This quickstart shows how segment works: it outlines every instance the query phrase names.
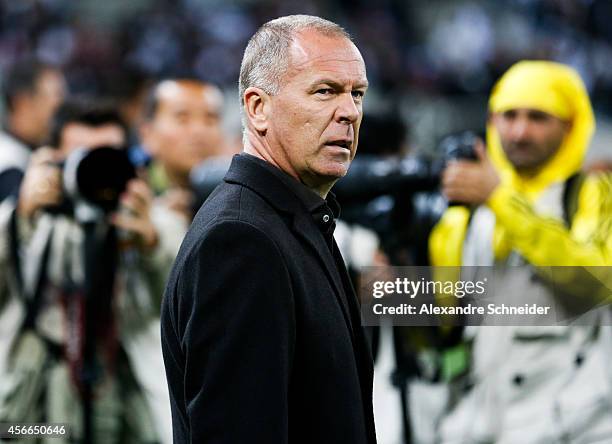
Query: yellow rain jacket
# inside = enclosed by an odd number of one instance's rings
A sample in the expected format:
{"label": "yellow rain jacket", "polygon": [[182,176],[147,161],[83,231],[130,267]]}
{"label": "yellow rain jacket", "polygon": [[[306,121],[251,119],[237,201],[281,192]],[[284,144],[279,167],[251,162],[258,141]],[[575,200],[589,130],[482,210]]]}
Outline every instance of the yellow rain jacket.
{"label": "yellow rain jacket", "polygon": [[[542,111],[571,122],[571,128],[558,151],[535,177],[526,179],[519,176],[506,158],[497,132],[492,123],[487,124],[487,152],[500,175],[501,183],[486,202],[497,219],[492,241],[495,261],[503,261],[513,249],[534,266],[606,266],[612,264],[612,181],[608,175],[591,176],[586,178],[580,189],[570,229],[560,220],[540,216],[534,210],[533,203],[549,185],[566,180],[580,169],[595,127],[593,113],[587,92],[578,74],[568,66],[546,61],[525,61],[515,64],[493,88],[489,103],[490,112],[495,113],[517,108],[530,108]],[[432,265],[461,266],[462,251],[470,216],[469,210],[464,207],[453,207],[448,209],[429,237],[429,248]]]}

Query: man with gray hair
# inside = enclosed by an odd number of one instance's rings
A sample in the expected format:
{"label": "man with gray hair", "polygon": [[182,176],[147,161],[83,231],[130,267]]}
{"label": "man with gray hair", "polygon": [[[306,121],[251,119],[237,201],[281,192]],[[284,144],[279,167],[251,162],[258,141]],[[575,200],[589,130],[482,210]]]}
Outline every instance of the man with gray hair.
{"label": "man with gray hair", "polygon": [[244,53],[239,83],[244,125],[244,152],[235,156],[226,177],[200,209],[182,245],[167,286],[162,309],[162,345],[171,397],[175,443],[376,443],[372,407],[372,365],[370,352],[360,323],[359,306],[333,235],[339,208],[329,189],[346,173],[356,151],[364,95],[368,85],[363,59],[345,30],[333,23],[317,17],[299,15],[279,18],[263,25],[252,37]]}

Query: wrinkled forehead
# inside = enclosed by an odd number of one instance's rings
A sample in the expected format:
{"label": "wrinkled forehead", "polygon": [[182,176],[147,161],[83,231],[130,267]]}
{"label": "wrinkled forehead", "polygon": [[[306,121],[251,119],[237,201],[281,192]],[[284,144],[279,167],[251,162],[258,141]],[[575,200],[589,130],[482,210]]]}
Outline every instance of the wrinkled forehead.
{"label": "wrinkled forehead", "polygon": [[289,52],[289,73],[298,73],[305,70],[314,69],[324,71],[336,71],[341,74],[350,76],[352,81],[359,81],[367,84],[365,63],[359,51],[353,42],[343,36],[326,35],[314,30],[306,30],[297,33],[291,45]]}

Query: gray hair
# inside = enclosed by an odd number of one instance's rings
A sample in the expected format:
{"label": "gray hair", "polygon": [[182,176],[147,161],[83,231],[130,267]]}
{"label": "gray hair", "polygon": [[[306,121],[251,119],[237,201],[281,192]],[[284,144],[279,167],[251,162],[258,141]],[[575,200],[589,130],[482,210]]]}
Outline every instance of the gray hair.
{"label": "gray hair", "polygon": [[[312,29],[323,35],[333,37],[341,37],[352,40],[347,31],[335,23],[319,17],[307,15],[291,15],[278,18],[270,21],[261,26],[249,41],[244,53],[241,65],[239,80],[239,92],[241,108],[244,104],[244,91],[250,87],[257,87],[271,95],[277,94],[281,86],[281,81],[288,68],[290,61],[289,49],[297,33],[303,30]],[[243,126],[246,130],[246,119],[242,108]]]}

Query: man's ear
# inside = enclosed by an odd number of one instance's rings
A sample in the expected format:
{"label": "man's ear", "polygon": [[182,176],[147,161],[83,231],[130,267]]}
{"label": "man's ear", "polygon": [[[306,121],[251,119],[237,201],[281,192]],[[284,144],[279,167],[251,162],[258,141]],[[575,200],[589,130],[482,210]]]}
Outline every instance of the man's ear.
{"label": "man's ear", "polygon": [[565,120],[567,121],[563,121],[564,127],[565,136],[567,136],[568,133],[571,132],[574,123],[573,120]]}
{"label": "man's ear", "polygon": [[270,116],[271,97],[266,92],[259,88],[254,87],[250,87],[245,90],[244,97],[243,95],[245,111],[247,119],[256,131],[264,135],[268,127]]}
{"label": "man's ear", "polygon": [[35,104],[33,94],[29,92],[22,92],[15,95],[12,99],[13,100],[12,105],[13,112],[17,113],[25,111],[29,112],[32,108],[32,105]]}
{"label": "man's ear", "polygon": [[486,119],[486,123],[489,124],[493,124],[494,122],[495,113],[488,111],[487,114]]}

